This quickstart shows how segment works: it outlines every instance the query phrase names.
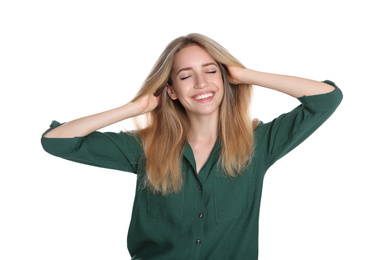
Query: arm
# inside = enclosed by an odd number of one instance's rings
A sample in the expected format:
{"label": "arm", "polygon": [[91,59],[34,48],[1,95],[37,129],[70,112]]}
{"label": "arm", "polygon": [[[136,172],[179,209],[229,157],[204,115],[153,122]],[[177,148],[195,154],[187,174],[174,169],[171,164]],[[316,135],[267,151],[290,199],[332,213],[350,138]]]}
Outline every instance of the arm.
{"label": "arm", "polygon": [[334,88],[331,92],[314,95],[307,95],[297,98],[302,103],[291,111],[283,114],[266,124],[260,123],[256,130],[256,135],[257,139],[256,143],[257,147],[261,147],[261,152],[264,152],[266,161],[269,167],[300,144],[321,126],[334,112],[341,102],[343,97],[342,92],[333,82],[327,80],[323,82]]}
{"label": "arm", "polygon": [[95,131],[99,129],[124,119],[149,112],[156,108],[159,103],[160,96],[156,97],[152,94],[148,94],[120,107],[108,111],[74,120],[65,124],[61,124],[55,121],[51,124],[50,129],[47,130],[41,139],[42,145],[45,151],[55,156],[76,162],[100,167],[137,173],[140,161],[143,151],[140,143],[136,136],[124,132],[116,133],[109,132],[105,133]]}
{"label": "arm", "polygon": [[120,107],[107,111],[93,115],[74,120],[53,129],[45,134],[44,137],[49,138],[66,138],[81,137],[86,136],[95,131],[102,128],[125,119],[149,112],[156,108],[159,103],[160,96],[157,97],[153,95],[147,95],[133,102],[130,102]]}
{"label": "arm", "polygon": [[261,72],[243,68],[233,67],[228,67],[229,73],[229,81],[234,84],[245,84],[256,85],[276,90],[285,93],[298,99],[302,103],[297,107],[288,113],[283,114],[267,124],[260,123],[256,131],[257,141],[257,147],[261,147],[265,154],[267,163],[269,167],[275,162],[292,150],[307,138],[323,124],[331,115],[336,110],[342,99],[342,92],[334,83],[329,81],[321,82],[300,78]]}
{"label": "arm", "polygon": [[334,90],[335,88],[328,84],[317,81],[301,78],[290,76],[281,75],[262,72],[256,71],[250,69],[228,66],[229,74],[229,79],[231,83],[236,84],[245,84],[256,85],[267,88],[279,91],[294,97],[297,98],[328,93]]}

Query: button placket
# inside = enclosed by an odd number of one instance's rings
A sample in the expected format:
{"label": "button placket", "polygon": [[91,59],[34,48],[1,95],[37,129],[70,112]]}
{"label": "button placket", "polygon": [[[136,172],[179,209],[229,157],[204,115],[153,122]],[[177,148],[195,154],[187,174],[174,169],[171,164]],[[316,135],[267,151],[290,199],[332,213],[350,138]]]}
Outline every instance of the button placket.
{"label": "button placket", "polygon": [[202,241],[204,236],[205,226],[205,219],[206,215],[205,213],[204,192],[204,188],[200,182],[199,182],[197,186],[195,209],[195,222],[194,245],[195,250],[194,255],[193,254],[194,259],[199,259],[199,258],[201,251],[202,245]]}

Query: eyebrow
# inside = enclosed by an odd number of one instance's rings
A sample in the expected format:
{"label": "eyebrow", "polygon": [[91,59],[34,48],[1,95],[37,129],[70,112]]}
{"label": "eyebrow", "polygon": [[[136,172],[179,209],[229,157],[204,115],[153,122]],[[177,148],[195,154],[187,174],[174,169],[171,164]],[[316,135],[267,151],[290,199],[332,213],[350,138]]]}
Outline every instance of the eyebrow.
{"label": "eyebrow", "polygon": [[[218,66],[215,62],[211,62],[209,63],[203,64],[202,67],[206,67],[211,65],[215,65],[217,68]],[[193,68],[191,67],[184,67],[186,68],[181,68],[177,73],[176,75],[178,75],[181,71],[190,70]]]}

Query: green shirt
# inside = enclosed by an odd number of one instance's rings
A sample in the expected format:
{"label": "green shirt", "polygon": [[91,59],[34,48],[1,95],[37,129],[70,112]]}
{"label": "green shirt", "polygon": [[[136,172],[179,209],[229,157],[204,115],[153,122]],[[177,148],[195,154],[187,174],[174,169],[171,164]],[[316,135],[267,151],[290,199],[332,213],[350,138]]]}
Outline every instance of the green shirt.
{"label": "green shirt", "polygon": [[[42,145],[47,152],[66,159],[85,164],[137,173],[136,191],[128,237],[128,249],[133,259],[197,260],[258,259],[258,230],[260,203],[264,176],[270,166],[302,142],[320,126],[335,110],[342,100],[342,92],[336,87],[335,91],[325,94],[298,98],[301,104],[290,112],[282,115],[267,124],[260,123],[254,133],[256,143],[255,154],[249,167],[237,178],[227,178],[217,167],[221,142],[217,141],[209,158],[198,175],[192,150],[188,142],[185,147],[182,161],[183,187],[179,193],[162,196],[141,188],[140,182],[145,171],[145,159],[140,140],[127,133],[107,133],[95,132],[85,137],[71,138],[42,138]],[[59,126],[59,122],[53,121],[50,129]],[[336,86],[331,81],[324,82]]]}

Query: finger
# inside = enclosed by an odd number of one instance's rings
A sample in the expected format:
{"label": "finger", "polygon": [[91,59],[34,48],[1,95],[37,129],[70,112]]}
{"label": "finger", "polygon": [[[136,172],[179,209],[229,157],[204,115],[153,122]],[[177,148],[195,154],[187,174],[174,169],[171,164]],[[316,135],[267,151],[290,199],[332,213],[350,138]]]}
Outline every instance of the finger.
{"label": "finger", "polygon": [[160,87],[154,92],[154,96],[158,97],[161,93],[163,89],[163,85],[162,87]]}

